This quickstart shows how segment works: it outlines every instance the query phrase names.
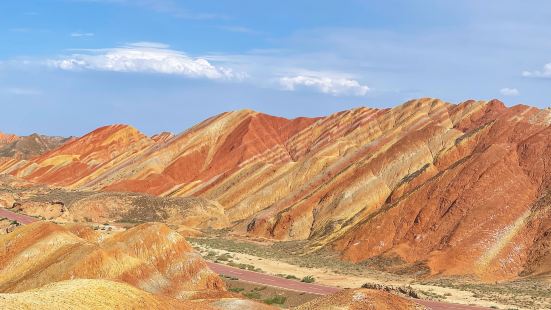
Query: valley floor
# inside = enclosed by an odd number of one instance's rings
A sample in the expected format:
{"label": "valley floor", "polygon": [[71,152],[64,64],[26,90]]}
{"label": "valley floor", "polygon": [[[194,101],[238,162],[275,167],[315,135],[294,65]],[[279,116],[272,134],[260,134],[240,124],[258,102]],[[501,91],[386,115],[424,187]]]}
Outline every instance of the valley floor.
{"label": "valley floor", "polygon": [[[551,285],[548,281],[528,280],[519,280],[510,282],[486,284],[455,278],[420,280],[408,275],[399,275],[382,271],[385,262],[377,261],[366,264],[353,264],[342,260],[329,251],[320,251],[304,254],[305,242],[286,242],[272,243],[264,241],[254,241],[225,237],[218,233],[208,232],[200,237],[187,237],[191,244],[210,262],[294,280],[301,284],[300,280],[311,276],[317,284],[343,289],[360,287],[365,284],[410,289],[423,299],[442,302],[438,305],[452,304],[473,305],[489,308],[502,309],[551,309]],[[225,280],[228,286],[248,298],[262,300],[282,296],[286,299],[284,306],[294,306],[308,301],[316,296],[315,292],[305,293],[305,291],[270,287],[265,288],[269,283],[252,283],[237,276],[226,275]],[[22,219],[24,223],[36,221],[36,219],[17,212],[1,209],[8,225],[15,219]],[[117,230],[125,228],[116,224],[113,228]],[[101,224],[87,223],[92,226]]]}
{"label": "valley floor", "polygon": [[475,282],[460,278],[454,278],[419,280],[405,275],[396,275],[339,260],[330,253],[314,253],[306,254],[300,253],[301,243],[292,242],[278,243],[267,243],[246,241],[232,238],[213,237],[188,238],[192,244],[206,259],[217,263],[292,279],[299,281],[305,277],[312,276],[316,283],[341,288],[357,288],[367,283],[370,284],[397,287],[409,287],[424,299],[456,304],[471,305],[497,309],[551,309],[551,285],[548,281],[526,280],[520,280],[509,282],[487,284]]}

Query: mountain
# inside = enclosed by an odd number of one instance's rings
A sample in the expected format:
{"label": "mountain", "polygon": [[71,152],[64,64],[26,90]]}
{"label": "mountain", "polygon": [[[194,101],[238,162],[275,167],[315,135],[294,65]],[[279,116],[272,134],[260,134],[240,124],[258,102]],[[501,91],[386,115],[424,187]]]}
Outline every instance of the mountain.
{"label": "mountain", "polygon": [[0,132],[0,147],[7,144],[11,143],[19,139],[19,137],[15,135],[11,134],[7,134]]}
{"label": "mountain", "polygon": [[175,136],[149,138],[132,127],[121,125],[104,127],[31,160],[0,164],[0,171],[30,181],[80,190],[138,192],[167,197],[200,197],[221,205],[229,230],[238,235],[276,240],[307,240],[309,252],[328,247],[352,262],[386,260],[390,269],[415,269],[423,274],[471,275],[487,280],[508,279],[524,275],[545,275],[551,272],[551,228],[549,199],[551,190],[551,109],[541,109],[520,105],[508,108],[501,101],[468,101],[453,105],[437,99],[424,98],[410,101],[391,109],[358,108],[319,118],[284,119],[248,110],[225,113],[211,118]]}
{"label": "mountain", "polygon": [[22,137],[9,134],[4,134],[0,133],[0,157],[6,157],[20,159],[30,159],[37,156],[59,147],[66,142],[71,140],[73,138],[68,138],[33,134],[29,136],[22,136]]}

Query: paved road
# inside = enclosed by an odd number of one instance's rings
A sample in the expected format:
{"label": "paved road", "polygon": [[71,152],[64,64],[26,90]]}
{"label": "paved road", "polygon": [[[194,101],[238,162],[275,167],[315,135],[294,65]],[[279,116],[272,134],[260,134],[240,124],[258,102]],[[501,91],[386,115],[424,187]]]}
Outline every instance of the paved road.
{"label": "paved road", "polygon": [[0,208],[0,218],[7,218],[11,220],[14,220],[22,224],[29,224],[33,222],[37,221],[37,219],[32,217],[20,214],[10,211],[7,210],[3,208]]}
{"label": "paved road", "polygon": [[[340,288],[311,283],[307,283],[286,279],[279,277],[241,269],[211,262],[207,262],[208,266],[215,272],[219,274],[237,278],[244,281],[265,285],[283,288],[284,289],[320,295],[328,295],[340,291]],[[414,301],[433,310],[486,310],[487,308],[431,301],[421,300]],[[29,224],[38,220],[32,217],[20,214],[0,208],[0,218],[7,218],[11,220],[15,220],[22,224]]]}
{"label": "paved road", "polygon": [[[251,271],[236,268],[221,264],[210,262],[206,262],[210,269],[219,274],[222,275],[234,277],[244,281],[265,285],[277,287],[289,290],[303,292],[320,295],[328,295],[339,291],[342,289],[340,288],[322,285],[305,283],[294,280],[285,279],[280,277],[268,275]],[[486,310],[490,308],[487,308],[456,304],[446,303],[434,301],[421,300],[415,299],[414,301],[425,306],[430,309],[435,310]]]}
{"label": "paved road", "polygon": [[306,283],[294,280],[291,280],[275,276],[250,271],[210,262],[207,263],[210,269],[219,274],[234,277],[244,281],[277,287],[295,291],[303,292],[320,295],[325,295],[337,292],[341,289],[339,288],[310,283]]}

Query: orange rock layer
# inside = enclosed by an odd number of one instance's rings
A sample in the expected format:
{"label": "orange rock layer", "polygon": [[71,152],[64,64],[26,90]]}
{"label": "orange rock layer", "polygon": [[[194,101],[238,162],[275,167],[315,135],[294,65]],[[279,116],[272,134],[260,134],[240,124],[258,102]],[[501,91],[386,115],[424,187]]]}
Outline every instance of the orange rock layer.
{"label": "orange rock layer", "polygon": [[469,101],[456,105],[435,99],[425,98],[411,101],[391,109],[358,108],[321,118],[284,119],[246,110],[222,114],[209,119],[174,137],[164,134],[150,138],[130,127],[121,125],[104,127],[30,161],[14,160],[0,163],[0,170],[28,180],[76,189],[143,192],[161,196],[198,196],[220,203],[234,233],[278,240],[312,240],[313,248],[330,247],[342,253],[344,258],[356,262],[380,256],[397,256],[407,263],[422,263],[433,273],[475,275],[488,279],[514,278],[520,274],[536,274],[551,271],[549,246],[551,239],[550,207],[546,200],[551,190],[551,110],[522,106],[506,107],[499,101]]}

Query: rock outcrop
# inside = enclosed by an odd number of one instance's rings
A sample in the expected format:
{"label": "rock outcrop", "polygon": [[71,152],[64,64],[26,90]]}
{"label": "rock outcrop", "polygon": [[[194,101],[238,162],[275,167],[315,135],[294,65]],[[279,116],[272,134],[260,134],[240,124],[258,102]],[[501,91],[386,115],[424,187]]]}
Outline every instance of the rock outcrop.
{"label": "rock outcrop", "polygon": [[426,309],[426,307],[420,305],[411,300],[378,290],[362,289],[355,289],[353,290],[346,290],[327,296],[318,298],[297,307],[297,310],[337,309],[354,310],[372,309],[383,310],[419,310]]}

